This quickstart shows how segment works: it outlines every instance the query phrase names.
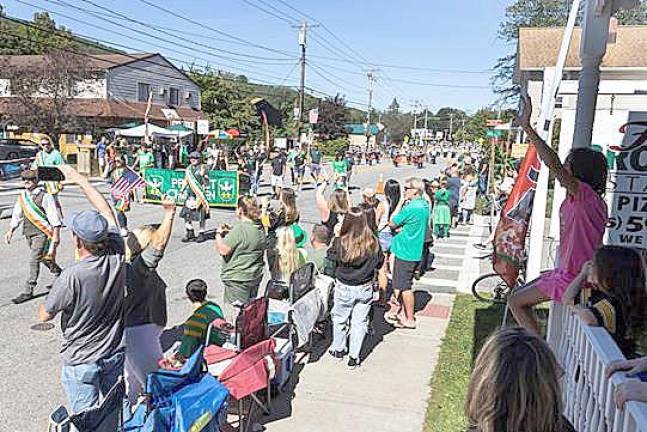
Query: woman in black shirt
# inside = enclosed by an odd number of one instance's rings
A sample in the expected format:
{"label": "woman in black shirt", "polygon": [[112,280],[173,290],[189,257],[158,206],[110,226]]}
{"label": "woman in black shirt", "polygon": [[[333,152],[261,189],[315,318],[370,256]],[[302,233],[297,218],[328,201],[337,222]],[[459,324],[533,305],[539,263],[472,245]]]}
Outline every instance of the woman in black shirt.
{"label": "woman in black shirt", "polygon": [[335,189],[331,194],[329,200],[326,200],[325,195],[325,191],[328,184],[328,180],[326,180],[318,187],[316,195],[316,205],[321,217],[321,223],[332,231],[340,220],[343,219],[343,215],[347,212],[350,206],[347,192],[342,189]]}
{"label": "woman in black shirt", "polygon": [[373,295],[377,270],[381,267],[384,261],[384,255],[379,245],[377,238],[368,225],[365,213],[358,207],[353,207],[346,214],[342,223],[336,231],[336,237],[330,250],[328,258],[336,263],[335,274],[336,282],[334,296],[334,305],[331,313],[333,324],[333,338],[330,353],[333,357],[340,359],[348,352],[349,357],[348,365],[351,369],[359,366],[361,347],[368,328],[368,317],[373,299]]}

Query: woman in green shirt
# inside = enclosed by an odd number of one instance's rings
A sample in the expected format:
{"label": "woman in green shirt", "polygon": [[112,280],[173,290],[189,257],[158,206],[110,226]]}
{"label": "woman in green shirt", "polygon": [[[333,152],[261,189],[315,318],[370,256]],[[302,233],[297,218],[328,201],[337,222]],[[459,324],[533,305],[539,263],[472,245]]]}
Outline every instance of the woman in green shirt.
{"label": "woman in green shirt", "polygon": [[216,250],[223,260],[222,272],[220,276],[224,286],[224,299],[223,306],[227,319],[233,319],[234,303],[246,303],[251,299],[256,298],[263,274],[264,264],[264,254],[267,244],[266,236],[264,230],[260,224],[260,212],[255,198],[250,196],[244,196],[239,198],[236,212],[239,222],[231,228],[226,225],[220,226],[217,231],[215,245]]}
{"label": "woman in green shirt", "polygon": [[451,213],[449,205],[451,194],[447,188],[447,180],[443,179],[440,184],[440,188],[436,191],[434,196],[433,219],[434,234],[438,238],[442,238],[449,237],[449,228],[451,224]]}

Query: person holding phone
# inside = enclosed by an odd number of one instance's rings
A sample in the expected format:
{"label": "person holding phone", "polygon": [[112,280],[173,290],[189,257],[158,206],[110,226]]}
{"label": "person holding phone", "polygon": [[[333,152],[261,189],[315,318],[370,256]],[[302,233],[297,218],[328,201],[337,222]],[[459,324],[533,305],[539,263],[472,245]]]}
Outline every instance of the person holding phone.
{"label": "person holding phone", "polygon": [[[40,167],[54,167],[64,165],[65,161],[60,152],[55,149],[49,137],[45,137],[41,139],[40,144],[41,149],[37,154],[32,164],[31,169],[36,170]],[[60,181],[43,181],[42,184],[44,187],[46,192],[53,197],[60,219],[63,216],[62,209],[58,195],[62,191],[63,187]]]}
{"label": "person holding phone", "polygon": [[6,243],[10,245],[14,231],[23,223],[23,233],[30,248],[29,275],[25,282],[23,292],[11,301],[16,304],[24,303],[34,297],[33,293],[37,283],[41,263],[47,267],[53,275],[58,276],[62,271],[55,261],[56,249],[60,241],[60,231],[61,221],[53,197],[38,186],[37,172],[33,170],[25,170],[20,174],[26,188],[19,196],[14,207],[9,229],[4,237]]}

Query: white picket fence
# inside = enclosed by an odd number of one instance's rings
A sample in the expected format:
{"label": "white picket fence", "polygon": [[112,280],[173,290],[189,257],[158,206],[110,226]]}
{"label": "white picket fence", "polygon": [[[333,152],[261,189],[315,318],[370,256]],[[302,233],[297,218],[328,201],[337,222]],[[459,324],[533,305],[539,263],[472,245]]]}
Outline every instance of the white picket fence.
{"label": "white picket fence", "polygon": [[625,358],[609,334],[602,328],[585,325],[573,312],[571,308],[554,304],[551,305],[548,340],[565,373],[562,382],[562,391],[565,408],[565,415],[579,432],[647,432],[647,403],[628,402],[622,411],[618,410],[615,403],[615,389],[620,384],[634,378],[628,378],[622,373],[617,373],[610,379],[606,378],[606,368],[613,361]]}

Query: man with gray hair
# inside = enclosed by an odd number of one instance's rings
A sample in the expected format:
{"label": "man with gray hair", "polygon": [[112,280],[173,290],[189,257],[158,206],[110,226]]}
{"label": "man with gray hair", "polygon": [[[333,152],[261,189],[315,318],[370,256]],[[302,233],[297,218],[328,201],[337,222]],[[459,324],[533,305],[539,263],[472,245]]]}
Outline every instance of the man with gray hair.
{"label": "man with gray hair", "polygon": [[39,315],[41,322],[50,321],[60,312],[63,337],[61,352],[63,363],[61,380],[71,406],[72,412],[77,413],[98,404],[100,394],[105,396],[123,373],[125,353],[123,340],[124,324],[123,320],[126,283],[125,249],[124,242],[117,229],[117,225],[111,208],[103,196],[87,180],[67,164],[59,167],[69,182],[78,184],[95,210],[87,210],[68,215],[64,220],[65,224],[72,232],[74,246],[77,259],[75,263],[65,268],[55,282],[44,304],[40,306]]}
{"label": "man with gray hair", "polygon": [[414,274],[423,255],[423,251],[430,212],[429,202],[424,197],[424,183],[420,178],[412,177],[405,180],[403,196],[393,213],[390,222],[391,228],[397,231],[392,243],[391,252],[395,257],[392,281],[394,295],[397,301],[401,301],[400,305],[389,312],[385,317],[386,321],[398,328],[414,329],[416,325],[414,314],[414,308],[415,298],[412,289]]}

